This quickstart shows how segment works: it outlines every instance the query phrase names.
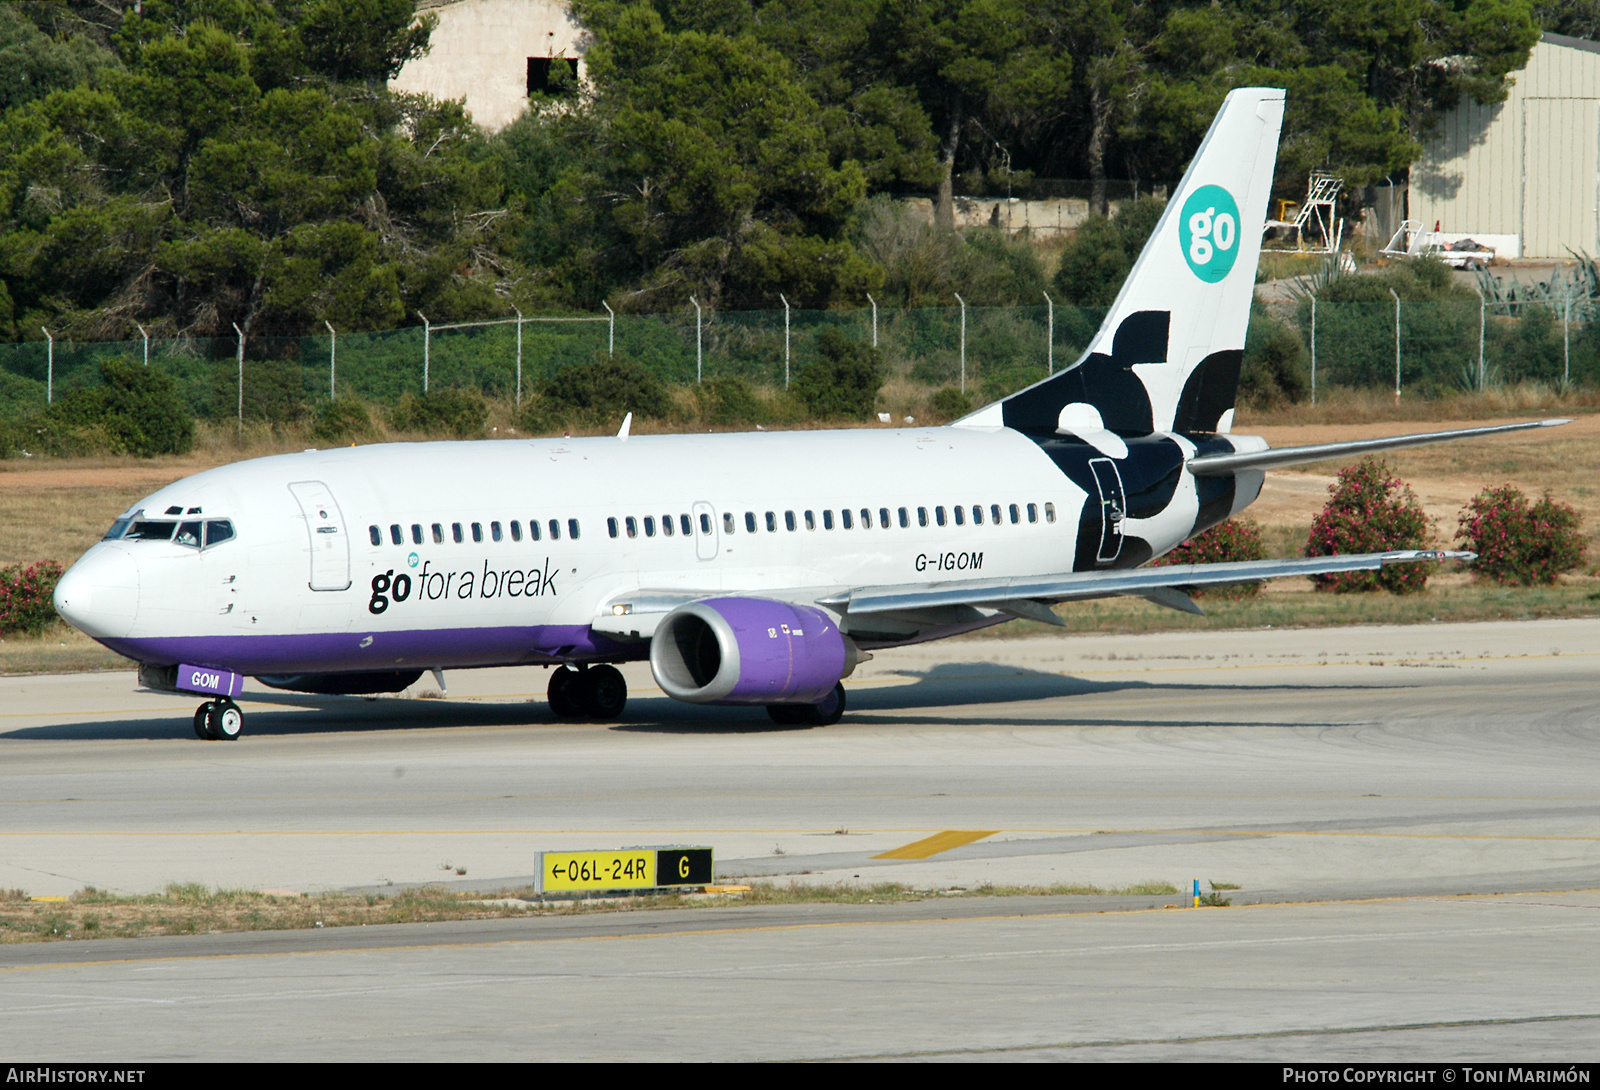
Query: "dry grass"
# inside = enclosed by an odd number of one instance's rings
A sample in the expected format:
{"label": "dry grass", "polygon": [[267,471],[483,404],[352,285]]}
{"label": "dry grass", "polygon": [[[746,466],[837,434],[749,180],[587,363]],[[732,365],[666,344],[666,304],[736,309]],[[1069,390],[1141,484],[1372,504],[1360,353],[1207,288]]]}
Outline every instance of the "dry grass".
{"label": "dry grass", "polygon": [[1524,383],[1480,392],[1465,392],[1438,399],[1403,397],[1397,402],[1391,391],[1337,388],[1319,389],[1317,403],[1304,402],[1267,409],[1241,406],[1236,417],[1235,430],[1248,431],[1257,426],[1360,424],[1424,421],[1477,420],[1487,423],[1509,416],[1563,416],[1600,411],[1600,389],[1575,389],[1563,395],[1547,384]]}
{"label": "dry grass", "polygon": [[16,634],[0,637],[0,676],[13,675],[135,669],[135,664],[105,648],[64,623],[56,623],[46,633],[34,636]]}

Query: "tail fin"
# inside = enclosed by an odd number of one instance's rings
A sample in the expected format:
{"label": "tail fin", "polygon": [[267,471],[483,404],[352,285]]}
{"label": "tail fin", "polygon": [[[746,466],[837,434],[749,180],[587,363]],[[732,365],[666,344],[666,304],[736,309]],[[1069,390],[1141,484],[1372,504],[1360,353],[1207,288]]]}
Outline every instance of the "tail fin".
{"label": "tail fin", "polygon": [[1243,88],[1230,92],[1090,347],[1072,367],[963,418],[958,425],[1007,426],[1036,435],[1099,429],[1133,436],[1160,431],[1197,432],[1227,431],[1231,423],[1284,106],[1283,89]]}

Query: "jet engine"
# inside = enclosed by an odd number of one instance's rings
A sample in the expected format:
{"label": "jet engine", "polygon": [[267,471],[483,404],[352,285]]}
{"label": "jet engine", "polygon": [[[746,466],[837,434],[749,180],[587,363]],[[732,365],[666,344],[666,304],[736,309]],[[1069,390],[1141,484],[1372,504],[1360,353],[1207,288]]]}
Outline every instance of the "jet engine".
{"label": "jet engine", "polygon": [[651,641],[650,661],[655,681],[669,696],[692,703],[758,705],[817,703],[829,695],[842,678],[852,672],[860,657],[852,642],[840,632],[832,617],[820,609],[764,599],[732,597],[702,600],[677,607],[660,622]]}

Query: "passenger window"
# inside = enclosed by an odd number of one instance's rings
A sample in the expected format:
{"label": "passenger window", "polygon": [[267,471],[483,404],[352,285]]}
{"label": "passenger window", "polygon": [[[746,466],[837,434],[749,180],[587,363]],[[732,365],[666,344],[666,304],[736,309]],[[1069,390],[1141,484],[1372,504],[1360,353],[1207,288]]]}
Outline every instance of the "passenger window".
{"label": "passenger window", "polygon": [[796,531],[797,527],[797,519],[794,511],[786,511],[784,516],[786,529],[791,532]]}
{"label": "passenger window", "polygon": [[965,509],[959,505],[954,505],[952,510],[955,526],[961,526],[965,525]]}
{"label": "passenger window", "polygon": [[[561,533],[560,519],[552,519],[548,521],[549,536],[552,541],[560,539]],[[575,539],[577,536],[576,531],[571,535]],[[576,525],[576,523],[574,519],[573,526],[575,531]]]}
{"label": "passenger window", "polygon": [[492,521],[490,527],[491,537],[493,541],[498,542],[503,539],[502,525],[497,521]]}
{"label": "passenger window", "polygon": [[777,527],[775,513],[768,510],[765,514],[765,523],[768,532],[775,532]]}
{"label": "passenger window", "polygon": [[1053,503],[1047,502],[1044,507],[1046,522],[1053,524],[1056,520],[1056,515],[1055,508]]}
{"label": "passenger window", "polygon": [[674,523],[672,515],[663,515],[661,519],[661,527],[662,531],[665,536],[673,536],[674,532]]}
{"label": "passenger window", "polygon": [[454,542],[458,544],[463,543],[464,538],[462,524],[458,523],[452,523],[452,538]]}
{"label": "passenger window", "polygon": [[990,504],[991,523],[995,525],[1000,525],[1002,520],[1000,506],[997,504]]}
{"label": "passenger window", "polygon": [[423,542],[423,530],[421,524],[412,524],[410,529],[411,531],[412,543],[420,546]]}
{"label": "passenger window", "polygon": [[435,523],[431,525],[431,533],[433,544],[442,544],[443,540],[442,524]]}
{"label": "passenger window", "polygon": [[1018,524],[1020,521],[1019,506],[1013,503],[1009,507],[1009,516],[1011,524]]}
{"label": "passenger window", "polygon": [[852,515],[849,509],[841,509],[840,516],[842,529],[848,530],[853,528],[852,519]]}
{"label": "passenger window", "polygon": [[859,513],[861,527],[864,529],[872,529],[872,518],[870,509],[862,508]]}
{"label": "passenger window", "polygon": [[813,510],[808,510],[804,512],[804,523],[807,530],[813,532],[816,528],[816,522]]}
{"label": "passenger window", "polygon": [[404,543],[404,537],[402,527],[398,524],[391,524],[390,528],[390,538],[393,545],[400,545]]}
{"label": "passenger window", "polygon": [[927,528],[929,522],[928,511],[926,507],[919,507],[917,510],[918,523],[919,527]]}
{"label": "passenger window", "polygon": [[528,526],[530,540],[538,542],[541,538],[541,527],[539,522],[535,519],[530,519]]}
{"label": "passenger window", "polygon": [[942,506],[936,506],[935,511],[935,517],[937,525],[941,527],[946,526],[946,509]]}
{"label": "passenger window", "polygon": [[1030,503],[1026,506],[1028,521],[1030,523],[1036,523],[1038,520],[1038,509],[1036,503]]}
{"label": "passenger window", "polygon": [[974,504],[972,507],[972,517],[973,525],[981,525],[983,522],[983,506]]}
{"label": "passenger window", "polygon": [[571,517],[568,521],[569,538],[573,540],[578,540],[580,536],[581,527],[578,519]]}
{"label": "passenger window", "polygon": [[898,516],[898,523],[901,528],[909,528],[908,508],[900,507],[897,512]]}
{"label": "passenger window", "polygon": [[616,517],[608,517],[607,522],[608,536],[614,539],[619,536],[619,529]]}
{"label": "passenger window", "polygon": [[651,516],[645,516],[643,519],[643,526],[646,537],[655,537],[655,519]]}
{"label": "passenger window", "polygon": [[382,542],[382,535],[381,531],[377,525],[369,525],[369,538],[372,545],[377,546],[381,546]]}
{"label": "passenger window", "polygon": [[889,529],[892,527],[890,512],[888,508],[879,508],[879,524],[882,529]]}
{"label": "passenger window", "polygon": [[[680,514],[680,528],[683,536],[693,536],[693,526],[689,514]],[[711,531],[710,515],[702,513],[700,517],[702,532],[708,535]]]}
{"label": "passenger window", "polygon": [[825,509],[823,512],[823,528],[830,531],[834,528],[834,517],[831,509]]}
{"label": "passenger window", "polygon": [[472,538],[475,543],[481,543],[483,540],[483,532],[482,525],[476,521],[471,524]]}
{"label": "passenger window", "polygon": [[631,516],[626,516],[624,522],[626,533],[629,538],[634,538],[638,536],[638,528],[636,519]]}
{"label": "passenger window", "polygon": [[723,517],[724,527],[724,532],[731,535],[735,529],[735,516],[730,512],[725,512]]}
{"label": "passenger window", "polygon": [[210,547],[232,539],[236,536],[230,520],[214,520],[206,523],[206,546]]}
{"label": "passenger window", "polygon": [[179,545],[200,549],[202,541],[202,523],[197,521],[181,523],[178,527],[174,542]]}
{"label": "passenger window", "polygon": [[513,542],[520,542],[522,538],[522,532],[519,520],[512,520],[509,525],[510,534]]}
{"label": "passenger window", "polygon": [[757,526],[755,512],[745,512],[745,521],[747,532],[755,533]]}

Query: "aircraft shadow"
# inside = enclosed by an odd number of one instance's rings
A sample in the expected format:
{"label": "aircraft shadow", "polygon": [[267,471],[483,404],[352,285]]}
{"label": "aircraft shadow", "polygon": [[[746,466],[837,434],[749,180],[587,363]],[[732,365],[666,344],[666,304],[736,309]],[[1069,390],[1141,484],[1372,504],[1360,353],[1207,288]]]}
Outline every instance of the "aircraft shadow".
{"label": "aircraft shadow", "polygon": [[[332,696],[253,690],[246,694],[246,736],[307,736],[358,731],[399,731],[461,727],[591,727],[631,733],[731,734],[782,733],[818,728],[773,724],[762,708],[690,705],[661,696],[632,698],[621,723],[556,722],[542,699],[518,703]],[[1168,684],[1139,681],[1097,681],[994,663],[947,663],[922,671],[901,671],[911,684],[853,688],[844,725],[858,714],[874,725],[950,725],[950,716],[906,714],[923,709],[968,709],[1130,691],[1177,694],[1360,691],[1373,686]],[[157,718],[134,718],[41,725],[0,733],[0,744],[7,740],[155,740],[193,737],[188,714]],[[1006,726],[1127,726],[1136,720],[1113,715],[1088,717],[1067,714],[1005,719]],[[1164,726],[1273,726],[1265,721],[1185,720],[1156,720]],[[1299,721],[1285,726],[1317,725]]]}

